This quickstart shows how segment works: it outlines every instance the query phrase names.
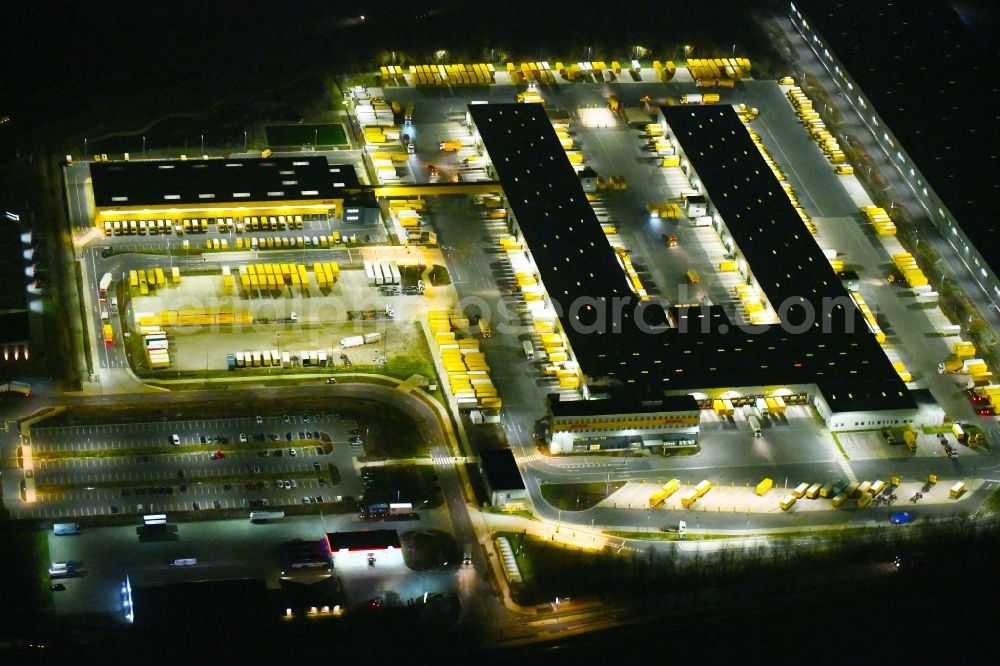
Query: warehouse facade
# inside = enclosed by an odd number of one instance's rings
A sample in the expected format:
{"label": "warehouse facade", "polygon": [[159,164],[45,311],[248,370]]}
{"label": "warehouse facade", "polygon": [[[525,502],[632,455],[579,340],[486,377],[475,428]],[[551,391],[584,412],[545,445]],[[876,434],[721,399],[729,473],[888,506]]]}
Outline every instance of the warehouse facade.
{"label": "warehouse facade", "polygon": [[697,445],[700,428],[700,407],[695,398],[689,395],[671,396],[637,405],[633,402],[610,399],[576,400],[561,401],[559,394],[551,394],[548,403],[548,432],[547,439],[551,453],[564,453],[642,448],[662,452],[672,449]]}

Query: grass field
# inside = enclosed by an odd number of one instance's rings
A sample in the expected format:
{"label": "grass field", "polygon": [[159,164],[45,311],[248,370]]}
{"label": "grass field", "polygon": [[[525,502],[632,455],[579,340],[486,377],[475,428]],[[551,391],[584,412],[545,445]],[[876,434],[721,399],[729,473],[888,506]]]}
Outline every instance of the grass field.
{"label": "grass field", "polygon": [[294,125],[270,125],[265,127],[266,138],[269,146],[274,147],[312,145],[319,145],[323,146],[334,145],[339,146],[348,144],[346,133],[342,125],[338,124],[296,124]]}
{"label": "grass field", "polygon": [[0,564],[5,572],[3,599],[9,603],[0,604],[0,618],[33,617],[52,609],[52,600],[47,571],[49,561],[48,546],[48,532],[28,523],[10,523],[4,520],[0,525],[0,541],[4,545],[0,550]]}
{"label": "grass field", "polygon": [[542,497],[554,507],[566,511],[580,511],[588,509],[605,499],[624,485],[625,481],[617,481],[608,483],[602,482],[572,483],[544,483],[541,487]]}

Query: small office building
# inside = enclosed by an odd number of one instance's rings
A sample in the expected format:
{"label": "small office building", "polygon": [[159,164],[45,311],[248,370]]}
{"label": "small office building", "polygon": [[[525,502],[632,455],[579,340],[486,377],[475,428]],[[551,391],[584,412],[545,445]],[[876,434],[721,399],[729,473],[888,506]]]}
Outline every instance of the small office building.
{"label": "small office building", "polygon": [[373,558],[375,566],[404,566],[403,555],[398,531],[390,529],[369,530],[327,533],[326,538],[332,562],[339,569],[369,566],[369,560]]}
{"label": "small office building", "polygon": [[548,440],[551,453],[569,453],[607,450],[646,449],[661,451],[669,448],[697,445],[700,426],[700,410],[698,402],[690,395],[671,396],[649,401],[637,402],[619,399],[561,400],[559,394],[551,394],[548,403]]}
{"label": "small office building", "polygon": [[527,507],[527,491],[511,449],[482,450],[479,455],[479,468],[491,506],[506,510],[514,510]]}

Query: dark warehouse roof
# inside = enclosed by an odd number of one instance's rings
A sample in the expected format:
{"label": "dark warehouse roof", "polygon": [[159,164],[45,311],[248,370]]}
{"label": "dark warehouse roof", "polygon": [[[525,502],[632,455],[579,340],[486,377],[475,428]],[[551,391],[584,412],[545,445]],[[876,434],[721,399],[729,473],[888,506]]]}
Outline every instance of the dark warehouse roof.
{"label": "dark warehouse roof", "polygon": [[583,400],[560,400],[560,394],[549,394],[549,411],[553,417],[597,416],[615,414],[625,414],[667,412],[695,411],[699,409],[697,401],[690,395],[667,396],[654,400],[640,402],[619,398]]}
{"label": "dark warehouse roof", "polygon": [[480,465],[486,478],[486,482],[492,491],[509,490],[520,490],[526,487],[518,469],[513,453],[510,449],[498,449],[496,450],[483,450],[479,452]]}
{"label": "dark warehouse roof", "polygon": [[353,165],[330,165],[323,156],[302,157],[289,157],[110,162],[95,162],[90,165],[95,203],[97,208],[151,205],[149,206],[231,203],[341,198],[345,189],[360,186]]}
{"label": "dark warehouse roof", "polygon": [[4,219],[0,219],[0,342],[11,343],[25,342],[30,337],[27,292],[27,277],[25,273],[24,247],[21,241],[22,230],[17,223]]}
{"label": "dark warehouse roof", "polygon": [[[612,342],[608,332],[581,330],[569,306],[577,299],[609,300],[631,294],[624,273],[540,104],[469,106],[548,294],[563,307],[560,318],[574,352],[589,380],[634,403],[663,396],[661,392],[744,386],[818,383],[834,412],[913,407],[915,403],[853,305],[842,303],[832,314],[853,323],[855,333],[808,331],[798,334],[770,325],[748,333],[731,323],[720,309],[679,309],[675,320],[695,312],[709,326],[643,328],[640,323],[662,324],[664,309],[651,301],[625,307]],[[795,323],[804,300],[819,307],[823,298],[849,298],[730,106],[720,107],[679,107],[677,111],[704,115],[675,117],[683,147],[693,162],[700,151],[706,157],[694,165],[714,202],[725,199],[733,220],[723,214],[769,299],[777,307],[783,298],[800,299],[787,315]],[[763,205],[748,204],[761,197]],[[833,324],[831,331],[844,330]]]}
{"label": "dark warehouse roof", "polygon": [[995,75],[995,47],[986,23],[980,22],[974,12],[959,14],[963,7],[940,0],[925,0],[916,9],[912,3],[859,0],[795,0],[794,4],[862,90],[958,222],[961,228],[995,273],[1000,276],[1000,247],[996,242],[1000,227],[993,212],[1000,203],[1000,157],[994,137],[1000,116],[1000,88]]}
{"label": "dark warehouse roof", "polygon": [[345,549],[350,551],[383,550],[390,548],[399,549],[401,546],[397,531],[388,529],[378,530],[327,533],[327,541],[331,551],[335,554],[339,551]]}

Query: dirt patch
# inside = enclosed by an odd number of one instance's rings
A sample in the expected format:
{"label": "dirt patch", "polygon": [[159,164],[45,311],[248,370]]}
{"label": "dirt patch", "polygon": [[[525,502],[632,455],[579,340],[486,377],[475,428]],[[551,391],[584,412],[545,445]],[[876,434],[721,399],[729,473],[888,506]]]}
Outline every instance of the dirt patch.
{"label": "dirt patch", "polygon": [[615,481],[610,483],[602,482],[570,483],[544,483],[541,487],[541,492],[544,499],[555,508],[565,511],[582,511],[591,508],[625,485],[625,481]]}

